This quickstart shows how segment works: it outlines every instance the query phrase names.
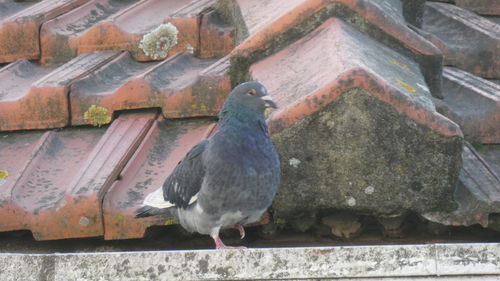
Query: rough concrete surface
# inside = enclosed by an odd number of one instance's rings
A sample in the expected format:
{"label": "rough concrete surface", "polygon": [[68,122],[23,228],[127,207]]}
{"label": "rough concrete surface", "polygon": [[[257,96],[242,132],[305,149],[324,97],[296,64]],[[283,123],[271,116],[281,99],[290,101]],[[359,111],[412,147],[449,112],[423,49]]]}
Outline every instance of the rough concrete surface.
{"label": "rough concrete surface", "polygon": [[14,280],[186,280],[265,280],[302,279],[313,280],[317,278],[352,278],[348,280],[359,280],[370,277],[379,277],[383,280],[429,280],[430,277],[445,276],[444,280],[462,280],[453,277],[489,275],[485,277],[500,277],[500,244],[496,243],[485,244],[447,244],[333,247],[301,248],[269,248],[238,250],[155,251],[145,252],[122,252],[47,254],[38,255],[32,254],[0,254],[0,280]]}
{"label": "rough concrete surface", "polygon": [[360,89],[353,89],[319,111],[301,120],[292,126],[272,136],[275,146],[279,152],[282,168],[282,183],[273,204],[275,218],[287,221],[308,212],[326,212],[340,209],[375,215],[394,215],[409,211],[422,212],[452,210],[456,208],[453,198],[453,189],[456,183],[461,164],[462,139],[457,137],[445,137],[426,128],[399,113],[386,104]]}

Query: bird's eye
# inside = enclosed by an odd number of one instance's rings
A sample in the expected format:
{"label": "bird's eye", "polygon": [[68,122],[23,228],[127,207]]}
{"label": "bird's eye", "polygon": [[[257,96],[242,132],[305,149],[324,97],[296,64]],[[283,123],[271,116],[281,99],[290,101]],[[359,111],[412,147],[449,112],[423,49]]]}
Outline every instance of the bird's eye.
{"label": "bird's eye", "polygon": [[246,94],[249,96],[254,96],[256,93],[255,89],[250,89]]}

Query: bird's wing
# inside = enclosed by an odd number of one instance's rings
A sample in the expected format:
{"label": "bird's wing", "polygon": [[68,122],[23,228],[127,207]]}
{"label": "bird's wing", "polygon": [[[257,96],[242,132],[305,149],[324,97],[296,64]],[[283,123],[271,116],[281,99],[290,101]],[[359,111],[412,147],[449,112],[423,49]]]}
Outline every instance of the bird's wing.
{"label": "bird's wing", "polygon": [[196,200],[196,196],[201,187],[205,173],[205,169],[202,158],[202,155],[208,144],[208,140],[203,140],[193,147],[177,165],[173,172],[165,181],[163,185],[163,195],[165,200],[170,202],[179,207],[185,208]]}

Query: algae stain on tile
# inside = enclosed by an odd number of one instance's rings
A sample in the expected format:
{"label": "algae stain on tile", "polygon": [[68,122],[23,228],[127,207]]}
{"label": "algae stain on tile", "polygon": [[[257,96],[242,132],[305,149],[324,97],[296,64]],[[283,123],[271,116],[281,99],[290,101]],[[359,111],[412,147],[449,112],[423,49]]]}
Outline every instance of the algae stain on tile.
{"label": "algae stain on tile", "polygon": [[108,109],[107,108],[95,105],[91,105],[89,109],[84,113],[84,120],[91,124],[95,126],[100,126],[105,124],[109,124],[111,121],[111,115]]}

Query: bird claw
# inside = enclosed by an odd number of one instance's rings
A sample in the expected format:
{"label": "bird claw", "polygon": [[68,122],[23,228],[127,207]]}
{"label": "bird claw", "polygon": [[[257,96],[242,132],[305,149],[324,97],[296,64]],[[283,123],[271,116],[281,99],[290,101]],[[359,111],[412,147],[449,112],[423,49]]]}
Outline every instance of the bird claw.
{"label": "bird claw", "polygon": [[220,237],[217,236],[213,238],[215,243],[216,248],[217,250],[234,249],[246,249],[246,247],[244,246],[226,246],[222,241],[220,238]]}
{"label": "bird claw", "polygon": [[247,249],[247,247],[243,246],[227,246],[225,245],[221,247],[216,247],[216,249],[220,250],[235,249]]}
{"label": "bird claw", "polygon": [[236,224],[234,227],[239,231],[240,235],[240,239],[243,239],[245,236],[245,232],[244,227],[240,224]]}

